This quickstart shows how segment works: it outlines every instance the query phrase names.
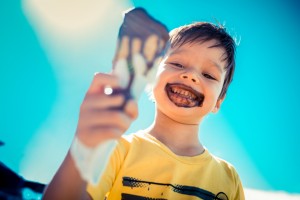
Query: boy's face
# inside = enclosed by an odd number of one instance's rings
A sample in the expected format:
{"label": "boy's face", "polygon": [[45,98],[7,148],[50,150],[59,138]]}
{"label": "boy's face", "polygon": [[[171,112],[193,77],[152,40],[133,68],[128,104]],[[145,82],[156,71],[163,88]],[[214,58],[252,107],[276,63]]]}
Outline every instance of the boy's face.
{"label": "boy's face", "polygon": [[159,67],[156,84],[154,86],[153,92],[157,105],[157,111],[161,112],[176,121],[188,124],[197,124],[202,120],[204,116],[211,112],[217,112],[223,100],[218,98],[222,89],[226,71],[225,72],[226,61],[222,61],[226,55],[224,49],[212,46],[216,44],[216,40],[212,40],[203,43],[191,44],[186,44],[179,47],[173,48],[170,49]]}

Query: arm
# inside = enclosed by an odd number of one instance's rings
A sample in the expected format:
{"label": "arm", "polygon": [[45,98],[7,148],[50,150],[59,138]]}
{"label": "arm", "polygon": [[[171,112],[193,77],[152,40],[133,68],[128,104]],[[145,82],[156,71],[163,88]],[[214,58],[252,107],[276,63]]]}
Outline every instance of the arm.
{"label": "arm", "polygon": [[[94,147],[103,142],[112,139],[119,139],[123,133],[127,130],[131,123],[137,116],[137,105],[133,100],[129,100],[126,104],[123,110],[119,109],[111,109],[114,108],[119,108],[124,102],[124,95],[105,95],[104,92],[105,86],[109,86],[113,88],[119,88],[119,79],[112,75],[98,73],[95,76],[92,83],[81,105],[78,124],[75,137],[77,138],[88,147]],[[91,199],[87,193],[86,190],[87,183],[81,178],[80,174],[75,165],[75,163],[69,151],[64,161],[50,183],[47,187],[44,193],[43,199],[48,200],[88,199]]]}
{"label": "arm", "polygon": [[87,183],[83,181],[80,175],[70,154],[69,152],[58,170],[50,183],[47,187],[44,193],[43,199],[48,200],[54,200],[52,199],[61,200],[74,199],[87,200],[91,199],[86,191],[86,187]]}

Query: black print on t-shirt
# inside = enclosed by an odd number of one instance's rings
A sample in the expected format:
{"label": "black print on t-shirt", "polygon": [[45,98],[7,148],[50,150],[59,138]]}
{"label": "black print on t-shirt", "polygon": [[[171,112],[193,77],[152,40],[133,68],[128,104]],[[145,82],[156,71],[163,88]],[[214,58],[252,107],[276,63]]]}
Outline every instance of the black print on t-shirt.
{"label": "black print on t-shirt", "polygon": [[[132,177],[123,177],[123,181],[122,183],[124,187],[138,188],[142,187],[143,188],[147,188],[148,191],[152,190],[151,189],[151,185],[162,186],[166,186],[171,190],[176,193],[192,196],[204,200],[228,200],[228,198],[226,194],[222,192],[220,192],[216,195],[206,190],[192,186],[178,185],[179,184],[162,183],[152,182],[140,180]],[[161,198],[153,198],[140,196],[129,194],[122,193],[122,200],[168,200],[162,197],[164,196],[163,191],[161,194]]]}

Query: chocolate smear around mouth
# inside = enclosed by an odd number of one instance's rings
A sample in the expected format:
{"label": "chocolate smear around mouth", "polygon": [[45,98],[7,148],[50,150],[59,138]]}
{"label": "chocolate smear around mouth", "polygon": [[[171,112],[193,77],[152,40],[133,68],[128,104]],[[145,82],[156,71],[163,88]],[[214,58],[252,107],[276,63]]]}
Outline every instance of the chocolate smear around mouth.
{"label": "chocolate smear around mouth", "polygon": [[172,84],[168,83],[165,88],[168,97],[176,106],[181,107],[189,108],[194,107],[202,107],[204,100],[204,95],[201,93],[186,85],[177,83]]}

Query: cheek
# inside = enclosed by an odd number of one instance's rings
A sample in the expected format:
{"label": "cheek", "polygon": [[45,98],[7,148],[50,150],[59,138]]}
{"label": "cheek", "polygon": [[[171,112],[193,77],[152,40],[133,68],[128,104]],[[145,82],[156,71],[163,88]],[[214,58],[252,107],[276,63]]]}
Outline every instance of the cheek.
{"label": "cheek", "polygon": [[160,78],[161,74],[163,74],[165,70],[165,64],[162,62],[161,62],[158,67],[157,69],[156,76],[156,80]]}
{"label": "cheek", "polygon": [[211,100],[209,101],[217,101],[220,95],[222,89],[222,85],[219,83],[217,84],[206,84],[208,85],[204,88],[206,88],[206,92],[204,92],[206,97],[204,97]]}
{"label": "cheek", "polygon": [[222,90],[223,85],[219,85],[219,86],[215,88],[217,89],[215,89],[217,97],[219,97]]}
{"label": "cheek", "polygon": [[158,67],[156,77],[160,76],[158,75],[161,74],[164,69],[163,63],[162,65],[161,63]]}
{"label": "cheek", "polygon": [[153,86],[152,92],[155,99],[159,98],[162,94],[164,87],[163,81],[158,77],[157,80]]}
{"label": "cheek", "polygon": [[166,70],[166,69],[164,66],[160,66],[157,72],[155,80],[155,86],[159,85],[161,86],[162,84],[166,84],[169,76],[170,76],[168,70]]}
{"label": "cheek", "polygon": [[165,70],[162,70],[161,73],[159,73],[156,79],[156,81],[154,85],[153,86],[152,92],[154,97],[156,101],[162,100],[164,99],[166,95],[165,90],[166,85],[170,80],[168,74]]}
{"label": "cheek", "polygon": [[226,76],[226,73],[225,73],[222,78],[222,80],[220,84],[219,85],[219,96],[221,93],[222,89],[223,89]]}

